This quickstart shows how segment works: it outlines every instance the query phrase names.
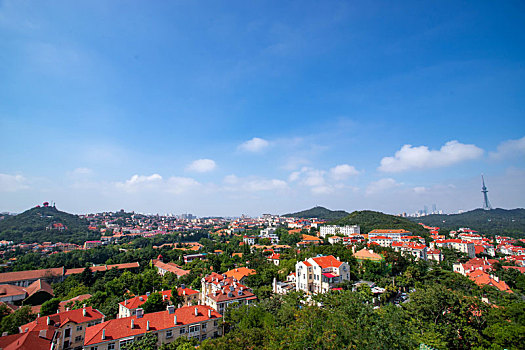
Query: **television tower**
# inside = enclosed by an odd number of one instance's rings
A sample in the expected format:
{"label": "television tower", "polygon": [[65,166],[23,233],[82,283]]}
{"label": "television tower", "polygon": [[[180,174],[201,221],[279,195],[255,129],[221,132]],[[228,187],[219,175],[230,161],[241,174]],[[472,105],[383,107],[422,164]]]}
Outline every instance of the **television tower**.
{"label": "television tower", "polygon": [[483,205],[483,209],[486,210],[491,210],[492,208],[490,202],[489,202],[487,193],[488,193],[487,187],[486,187],[484,182],[484,178],[483,174],[481,175],[482,179],[482,188],[481,192],[483,193],[484,200]]}

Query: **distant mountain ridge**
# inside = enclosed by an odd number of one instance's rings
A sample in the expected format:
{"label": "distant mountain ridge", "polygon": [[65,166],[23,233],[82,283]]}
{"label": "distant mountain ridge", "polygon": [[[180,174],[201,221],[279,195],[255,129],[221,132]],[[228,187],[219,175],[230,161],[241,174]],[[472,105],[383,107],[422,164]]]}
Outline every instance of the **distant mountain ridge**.
{"label": "distant mountain ridge", "polygon": [[[16,243],[25,242],[25,243],[44,242],[61,242],[82,243],[87,240],[100,238],[100,234],[89,230],[88,228],[89,224],[87,220],[81,218],[76,215],[70,214],[59,210],[52,206],[37,206],[17,215],[8,217],[0,221],[0,239],[12,241]],[[62,224],[68,228],[63,230],[53,229],[45,229],[49,226],[54,224]]]}
{"label": "distant mountain ridge", "polygon": [[477,209],[459,214],[435,214],[417,218],[410,218],[412,221],[421,222],[426,225],[435,226],[450,230],[455,230],[461,227],[467,227],[485,234],[490,234],[513,235],[521,236],[525,235],[525,209],[521,208],[507,210],[499,208],[490,210]]}
{"label": "distant mountain ridge", "polygon": [[361,211],[355,211],[343,218],[342,218],[329,223],[342,226],[347,225],[359,225],[362,233],[368,233],[375,229],[404,229],[411,232],[416,235],[419,235],[423,237],[429,237],[429,231],[424,228],[419,224],[402,217],[391,215],[369,210],[365,210]]}
{"label": "distant mountain ridge", "polygon": [[304,210],[299,212],[286,214],[281,216],[288,217],[294,217],[308,219],[312,218],[316,218],[324,220],[336,220],[348,216],[349,214],[348,212],[341,210],[335,211],[319,206],[317,206],[310,209]]}

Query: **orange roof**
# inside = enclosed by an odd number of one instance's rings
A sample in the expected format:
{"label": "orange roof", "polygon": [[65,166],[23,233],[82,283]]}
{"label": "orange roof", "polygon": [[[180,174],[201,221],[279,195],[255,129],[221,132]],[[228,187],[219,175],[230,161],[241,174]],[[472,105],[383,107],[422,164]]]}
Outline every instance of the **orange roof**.
{"label": "orange roof", "polygon": [[153,265],[164,270],[168,271],[173,273],[179,277],[189,274],[190,272],[189,270],[185,270],[183,269],[179,266],[178,265],[171,262],[169,263],[165,263],[159,260],[155,259],[153,261]]}
{"label": "orange roof", "polygon": [[[108,271],[114,268],[119,269],[126,269],[137,268],[140,266],[138,262],[133,262],[131,263],[115,264],[111,265],[107,265],[91,266],[89,267],[92,272],[101,272]],[[82,273],[85,269],[86,268],[75,268],[73,269],[68,269],[65,274],[67,276],[74,274],[78,274]]]}
{"label": "orange roof", "polygon": [[302,234],[302,241],[321,241],[323,240],[319,238],[311,235]]}
{"label": "orange roof", "polygon": [[52,287],[45,281],[40,279],[34,282],[26,288],[25,288],[28,294],[28,297],[38,292],[43,291],[51,295],[51,296],[55,296]]}
{"label": "orange roof", "polygon": [[255,275],[256,274],[256,270],[247,268],[245,267],[239,267],[225,272],[226,277],[232,277],[239,281],[243,278],[251,275]]}
{"label": "orange roof", "polygon": [[[150,331],[158,331],[175,327],[192,324],[205,321],[211,319],[218,319],[223,317],[209,306],[201,305],[195,306],[187,306],[176,309],[171,315],[168,310],[146,314],[139,318],[135,316],[110,320],[93,326],[86,329],[84,345],[91,345],[99,343],[143,334],[147,332],[147,325],[149,320]],[[134,327],[131,329],[131,320],[134,320]],[[105,330],[105,339],[102,339],[103,330]],[[177,324],[174,323],[174,316],[176,316]],[[207,316],[211,312],[211,318]],[[194,314],[197,308],[197,315]]]}
{"label": "orange roof", "polygon": [[59,308],[60,312],[65,312],[66,310],[66,305],[71,302],[74,303],[77,301],[82,301],[88,299],[93,295],[89,294],[83,294],[78,296],[77,296],[68,300],[62,301],[59,304]]}
{"label": "orange roof", "polygon": [[359,251],[354,253],[353,255],[356,259],[367,260],[371,260],[378,261],[383,260],[383,257],[381,255],[377,254],[372,251],[370,251],[365,248],[364,248]]}

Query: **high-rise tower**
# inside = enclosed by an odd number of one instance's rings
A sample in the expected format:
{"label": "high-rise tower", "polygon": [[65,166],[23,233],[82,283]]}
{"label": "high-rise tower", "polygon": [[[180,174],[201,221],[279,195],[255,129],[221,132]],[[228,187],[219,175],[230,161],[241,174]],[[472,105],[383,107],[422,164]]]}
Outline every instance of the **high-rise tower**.
{"label": "high-rise tower", "polygon": [[483,209],[486,210],[491,210],[492,208],[490,202],[489,202],[487,193],[488,193],[487,187],[486,187],[484,182],[484,178],[483,174],[481,175],[482,179],[482,188],[481,193],[482,191],[484,200],[483,202]]}

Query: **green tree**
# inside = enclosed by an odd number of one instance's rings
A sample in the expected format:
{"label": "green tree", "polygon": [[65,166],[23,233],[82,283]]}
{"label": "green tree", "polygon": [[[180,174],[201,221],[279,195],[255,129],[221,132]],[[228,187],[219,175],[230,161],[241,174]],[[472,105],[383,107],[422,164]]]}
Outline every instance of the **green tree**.
{"label": "green tree", "polygon": [[19,327],[34,320],[35,316],[31,311],[31,306],[25,306],[4,317],[0,323],[1,333],[6,332],[9,334],[14,334],[19,333]]}
{"label": "green tree", "polygon": [[156,292],[149,295],[147,301],[142,305],[142,309],[143,307],[145,313],[149,313],[154,312],[161,311],[165,309],[167,304],[163,299],[163,298],[162,294]]}
{"label": "green tree", "polygon": [[150,332],[145,334],[142,338],[131,343],[127,344],[123,347],[123,350],[157,350],[158,348],[157,344],[158,342],[158,338],[157,334]]}
{"label": "green tree", "polygon": [[45,316],[57,313],[59,306],[61,300],[58,298],[53,298],[49,300],[48,300],[42,304],[40,311],[41,316]]}

